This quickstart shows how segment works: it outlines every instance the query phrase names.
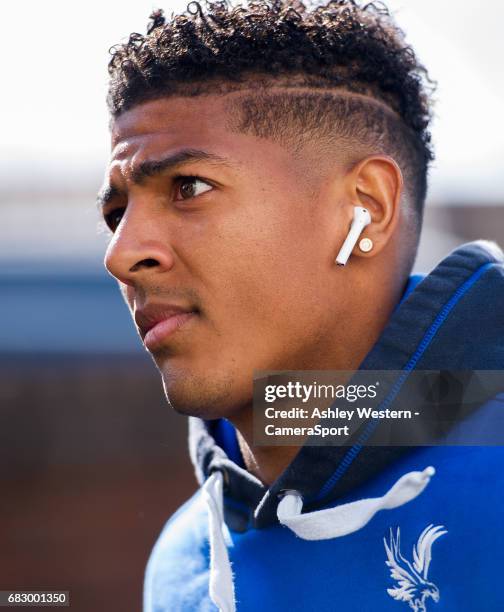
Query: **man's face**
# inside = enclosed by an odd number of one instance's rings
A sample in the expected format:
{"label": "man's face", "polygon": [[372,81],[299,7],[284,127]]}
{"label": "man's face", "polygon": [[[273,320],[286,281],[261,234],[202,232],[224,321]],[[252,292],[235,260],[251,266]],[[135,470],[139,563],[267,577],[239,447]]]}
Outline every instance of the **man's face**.
{"label": "man's face", "polygon": [[334,307],[346,290],[333,284],[335,247],[345,237],[345,226],[335,236],[334,225],[335,210],[339,205],[337,187],[323,179],[324,171],[307,156],[296,155],[273,141],[228,130],[222,94],[189,98],[173,97],[145,103],[122,114],[112,126],[112,153],[104,195],[104,215],[114,232],[105,257],[106,268],[116,277],[146,345],[161,372],[168,399],[177,411],[211,418],[230,416],[251,403],[253,370],[310,369],[323,349],[326,336],[339,319]]}

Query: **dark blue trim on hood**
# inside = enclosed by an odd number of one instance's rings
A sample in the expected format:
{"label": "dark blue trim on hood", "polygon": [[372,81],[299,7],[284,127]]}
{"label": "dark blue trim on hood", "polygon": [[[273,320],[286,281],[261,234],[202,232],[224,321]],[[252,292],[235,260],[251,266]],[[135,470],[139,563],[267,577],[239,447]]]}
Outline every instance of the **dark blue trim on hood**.
{"label": "dark blue trim on hood", "polygon": [[[487,263],[482,266],[466,281],[462,284],[438,314],[432,325],[427,331],[414,354],[403,369],[403,373],[395,383],[390,393],[376,409],[381,410],[387,408],[396,397],[406,379],[426,350],[437,332],[459,300],[490,267],[497,264]],[[368,423],[364,431],[359,437],[357,444],[351,447],[335,471],[312,501],[318,501],[323,499],[327,496],[338,481],[349,468],[356,457],[361,451],[366,442],[380,423],[377,418]]]}
{"label": "dark blue trim on hood", "polygon": [[394,311],[395,312],[408,297],[413,291],[420,282],[425,278],[426,274],[418,274],[409,276],[408,282],[399,303]]}

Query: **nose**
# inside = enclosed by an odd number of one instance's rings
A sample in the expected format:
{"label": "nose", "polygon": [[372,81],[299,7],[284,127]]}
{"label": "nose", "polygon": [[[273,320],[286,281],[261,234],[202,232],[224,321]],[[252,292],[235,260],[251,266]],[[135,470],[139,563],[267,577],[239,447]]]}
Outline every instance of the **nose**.
{"label": "nose", "polygon": [[146,276],[171,270],[174,264],[173,252],[170,244],[167,230],[157,217],[152,216],[145,210],[133,204],[129,204],[108,246],[104,260],[105,267],[111,275],[124,284],[134,286]]}

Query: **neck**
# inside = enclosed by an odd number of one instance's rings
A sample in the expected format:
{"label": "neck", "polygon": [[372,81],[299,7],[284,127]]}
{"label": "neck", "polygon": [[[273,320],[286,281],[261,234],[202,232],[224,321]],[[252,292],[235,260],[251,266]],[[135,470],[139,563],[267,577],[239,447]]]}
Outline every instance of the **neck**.
{"label": "neck", "polygon": [[[344,326],[333,326],[338,337],[329,337],[322,347],[319,343],[316,354],[308,358],[311,370],[338,370],[353,371],[357,370],[367,354],[377,341],[389,319],[401,295],[401,291],[393,293],[391,299],[381,301],[381,306],[375,305],[380,300],[375,300],[372,308],[367,308],[357,313],[352,323]],[[302,446],[253,446],[253,406],[249,405],[237,414],[230,418],[237,431],[238,441],[246,468],[269,487],[291,463]],[[306,364],[290,369],[306,369]]]}

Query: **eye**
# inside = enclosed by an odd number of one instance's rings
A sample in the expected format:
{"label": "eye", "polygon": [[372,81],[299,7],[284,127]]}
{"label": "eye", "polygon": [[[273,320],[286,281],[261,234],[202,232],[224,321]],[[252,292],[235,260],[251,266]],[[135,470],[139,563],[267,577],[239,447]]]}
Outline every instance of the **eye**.
{"label": "eye", "polygon": [[106,224],[111,231],[115,232],[125,212],[125,208],[117,208],[104,215],[104,219]]}
{"label": "eye", "polygon": [[177,195],[181,195],[176,200],[186,200],[195,197],[212,189],[213,187],[203,180],[196,176],[179,176],[175,178],[177,186]]}

